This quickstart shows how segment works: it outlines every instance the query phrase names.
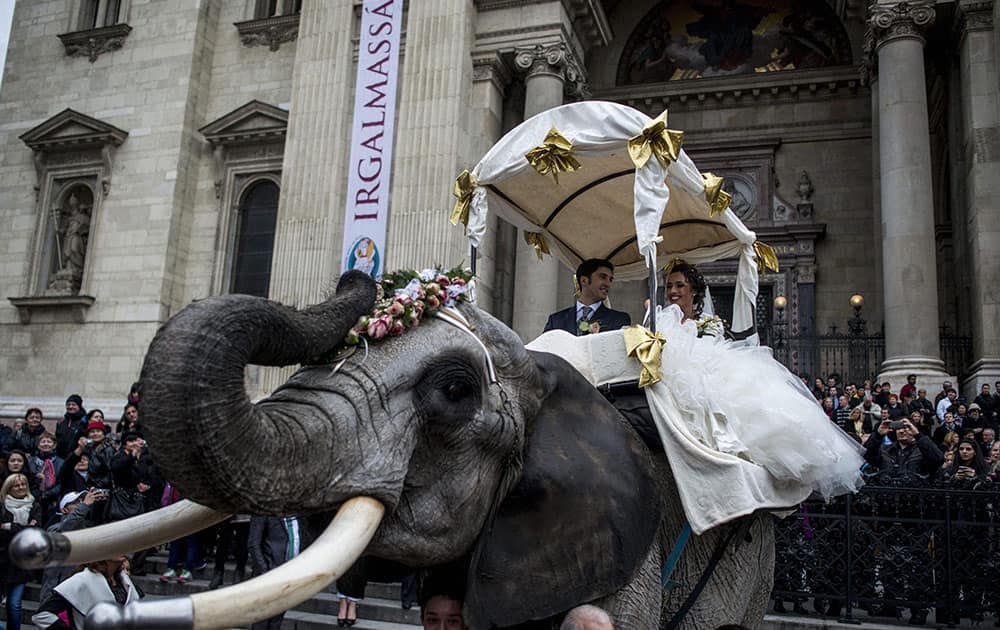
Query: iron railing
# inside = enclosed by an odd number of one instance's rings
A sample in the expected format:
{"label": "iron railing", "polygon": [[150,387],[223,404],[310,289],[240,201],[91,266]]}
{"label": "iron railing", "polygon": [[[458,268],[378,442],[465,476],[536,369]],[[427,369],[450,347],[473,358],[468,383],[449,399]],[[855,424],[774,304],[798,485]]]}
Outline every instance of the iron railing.
{"label": "iron railing", "polygon": [[838,603],[844,623],[856,622],[856,607],[892,614],[899,608],[935,610],[938,624],[956,621],[959,616],[976,619],[991,614],[1000,618],[1000,501],[1000,484],[990,484],[986,490],[878,487],[868,486],[855,495],[842,497],[830,503],[807,501],[793,514],[776,525],[776,556],[774,597],[794,602],[811,597]]}
{"label": "iron railing", "polygon": [[[885,340],[882,334],[864,335],[834,332],[820,335],[785,337],[772,330],[761,342],[770,345],[776,358],[793,372],[813,377],[837,374],[841,376],[841,382],[855,382],[860,385],[863,381],[877,375],[885,358]],[[972,337],[942,334],[940,338],[940,353],[947,373],[956,375],[960,378],[965,375],[971,360]]]}

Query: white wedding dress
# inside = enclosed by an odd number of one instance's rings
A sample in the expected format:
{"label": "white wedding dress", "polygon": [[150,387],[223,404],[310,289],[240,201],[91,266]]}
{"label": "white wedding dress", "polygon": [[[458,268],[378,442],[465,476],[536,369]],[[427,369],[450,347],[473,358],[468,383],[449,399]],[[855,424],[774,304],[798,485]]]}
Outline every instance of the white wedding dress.
{"label": "white wedding dress", "polygon": [[[710,336],[699,337],[695,321],[682,322],[681,310],[674,305],[656,310],[656,330],[666,341],[662,348],[660,381],[644,388],[692,530],[699,534],[714,526],[760,509],[782,510],[795,506],[815,490],[827,498],[857,490],[862,484],[863,449],[827,418],[801,381],[773,358],[770,349]],[[626,356],[622,330],[575,338],[564,331],[549,331],[528,345],[529,349],[554,353],[566,359],[595,385],[637,378],[641,367],[636,359]]]}

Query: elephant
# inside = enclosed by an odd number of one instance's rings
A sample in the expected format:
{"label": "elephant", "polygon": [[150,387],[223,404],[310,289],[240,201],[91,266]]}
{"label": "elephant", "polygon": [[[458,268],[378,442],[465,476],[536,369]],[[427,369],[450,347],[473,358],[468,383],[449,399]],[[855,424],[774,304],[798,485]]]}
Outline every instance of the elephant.
{"label": "elephant", "polygon": [[[189,499],[218,510],[268,515],[309,514],[308,523],[326,520],[351,497],[368,496],[385,505],[385,514],[364,554],[416,568],[465,563],[464,615],[469,628],[547,627],[576,605],[592,602],[610,612],[618,628],[666,628],[716,552],[722,554],[701,593],[676,628],[758,627],[772,587],[774,558],[773,517],[766,513],[749,516],[737,537],[729,524],[690,538],[670,576],[674,589],[661,587],[661,570],[685,523],[680,501],[664,453],[651,449],[617,408],[565,361],[554,355],[529,351],[510,328],[469,302],[456,307],[468,324],[463,332],[442,319],[425,317],[418,326],[332,361],[328,358],[376,301],[376,285],[368,275],[353,270],[341,276],[334,293],[322,303],[299,310],[255,296],[225,295],[195,301],[166,322],[152,340],[141,373],[144,428],[151,449],[165,476]],[[251,403],[244,382],[246,365],[302,366],[267,398]]]}

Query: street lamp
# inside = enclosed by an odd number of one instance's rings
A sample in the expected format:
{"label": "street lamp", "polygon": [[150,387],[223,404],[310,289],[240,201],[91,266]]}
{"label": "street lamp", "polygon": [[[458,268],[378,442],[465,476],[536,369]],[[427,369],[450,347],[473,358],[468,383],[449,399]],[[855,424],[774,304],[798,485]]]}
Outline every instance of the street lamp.
{"label": "street lamp", "polygon": [[779,295],[774,298],[773,303],[777,316],[773,326],[775,334],[774,344],[774,348],[779,349],[783,347],[784,341],[784,328],[785,324],[784,317],[784,313],[787,306],[787,299],[784,295]]}
{"label": "street lamp", "polygon": [[859,293],[855,293],[850,298],[850,304],[854,311],[854,317],[849,320],[848,324],[850,332],[854,335],[858,336],[862,336],[866,334],[866,322],[861,316],[861,310],[864,304],[864,297]]}

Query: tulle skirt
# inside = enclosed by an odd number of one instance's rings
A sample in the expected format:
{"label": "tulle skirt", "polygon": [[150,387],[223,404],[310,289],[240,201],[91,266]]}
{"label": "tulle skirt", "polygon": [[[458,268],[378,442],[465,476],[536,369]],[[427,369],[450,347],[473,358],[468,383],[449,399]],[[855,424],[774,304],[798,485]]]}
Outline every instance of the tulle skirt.
{"label": "tulle skirt", "polygon": [[863,483],[860,472],[863,463],[863,449],[843,431],[829,420],[800,380],[774,359],[769,348],[742,344],[711,336],[698,337],[695,321],[681,322],[682,316],[677,306],[657,310],[657,330],[666,340],[661,359],[661,382],[647,389],[647,396],[667,396],[690,432],[707,447],[748,460],[764,468],[779,481],[794,481],[811,487],[826,497],[856,491]]}

